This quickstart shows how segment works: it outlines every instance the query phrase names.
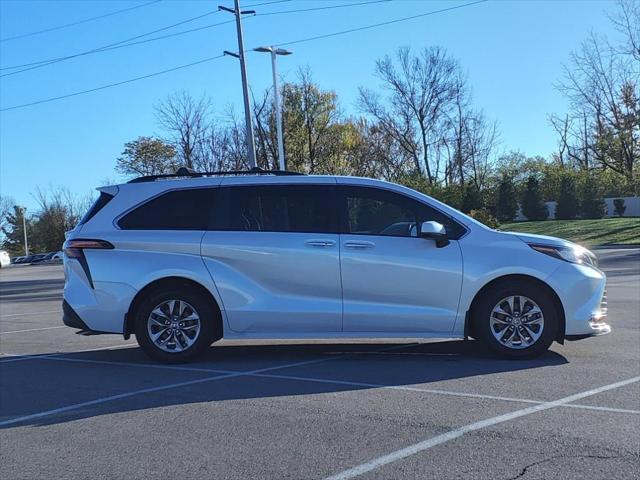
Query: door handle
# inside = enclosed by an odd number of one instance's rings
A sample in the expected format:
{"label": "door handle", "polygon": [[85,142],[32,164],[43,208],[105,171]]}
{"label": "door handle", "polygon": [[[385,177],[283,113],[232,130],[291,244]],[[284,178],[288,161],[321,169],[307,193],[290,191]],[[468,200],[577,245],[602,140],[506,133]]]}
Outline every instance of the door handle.
{"label": "door handle", "polygon": [[305,241],[305,245],[307,246],[314,247],[331,247],[335,245],[335,241],[331,240],[316,239],[312,240]]}
{"label": "door handle", "polygon": [[368,241],[348,241],[343,245],[347,248],[358,249],[364,249],[373,248],[375,247],[375,243]]}

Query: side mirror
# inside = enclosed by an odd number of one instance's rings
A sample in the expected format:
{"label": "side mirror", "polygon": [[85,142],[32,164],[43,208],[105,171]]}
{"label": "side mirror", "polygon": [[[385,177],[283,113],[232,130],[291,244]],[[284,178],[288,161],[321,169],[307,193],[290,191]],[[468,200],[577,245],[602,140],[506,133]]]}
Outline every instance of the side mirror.
{"label": "side mirror", "polygon": [[450,242],[447,237],[446,229],[443,225],[437,222],[433,221],[429,221],[421,223],[420,235],[422,238],[433,239],[435,242],[437,248],[441,248],[447,246]]}

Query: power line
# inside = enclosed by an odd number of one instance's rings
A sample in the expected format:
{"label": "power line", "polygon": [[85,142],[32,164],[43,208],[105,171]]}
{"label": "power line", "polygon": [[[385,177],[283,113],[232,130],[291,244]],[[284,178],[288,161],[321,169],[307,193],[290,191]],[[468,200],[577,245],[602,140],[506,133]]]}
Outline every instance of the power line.
{"label": "power line", "polygon": [[275,44],[275,46],[285,46],[302,43],[347,34],[388,25],[411,20],[436,14],[458,9],[486,2],[490,0],[478,0],[473,2],[437,10],[421,14],[401,18],[388,21],[355,28],[307,38],[298,40]]}
{"label": "power line", "polygon": [[97,20],[144,7],[149,6],[153,4],[158,3],[163,0],[155,0],[139,5],[137,5],[98,16],[88,18],[70,23],[48,28],[32,32],[17,35],[0,39],[0,42],[4,42],[11,41],[27,37],[58,30]]}
{"label": "power line", "polygon": [[223,58],[225,55],[218,55],[175,67],[122,81],[68,94],[36,101],[28,103],[0,109],[0,112],[12,110],[50,102],[97,91],[145,79],[179,70],[218,59]]}
{"label": "power line", "polygon": [[387,3],[393,0],[374,0],[372,1],[367,1],[355,3],[346,4],[334,5],[319,7],[306,8],[272,12],[258,13],[257,12],[256,16],[268,16],[282,14],[316,11],[335,9],[348,7],[359,6],[381,3]]}
{"label": "power line", "polygon": [[[219,55],[176,67],[168,69],[142,76],[94,88],[60,96],[48,98],[28,103],[22,104],[0,109],[0,112],[18,109],[71,97],[89,93],[129,83],[167,73],[186,68],[207,62],[223,57],[225,55]],[[489,0],[477,0],[477,1],[411,16],[356,28],[292,41],[284,43],[277,44],[277,46],[282,46],[302,43],[346,34],[387,25],[398,23],[466,7],[486,2]]]}
{"label": "power line", "polygon": [[[46,66],[63,61],[83,56],[146,43],[191,33],[215,27],[233,22],[233,20],[212,24],[139,41],[134,40],[178,26],[204,17],[218,12],[213,11],[149,32],[122,40],[121,41],[74,54],[24,64],[5,67],[1,67],[0,70],[5,70],[23,68],[22,70],[1,74],[0,77],[10,76]],[[258,13],[254,16],[266,16],[333,9],[366,5],[380,3],[386,3],[393,0],[374,0],[364,2],[300,9],[261,13]],[[268,5],[293,1],[291,0],[278,0],[252,5],[253,6]]]}
{"label": "power line", "polygon": [[[215,10],[172,24],[162,27],[158,29],[141,34],[113,43],[109,44],[89,50],[65,56],[54,58],[18,65],[0,68],[0,70],[14,69],[18,68],[27,67],[20,70],[3,74],[0,77],[8,76],[39,68],[78,57],[122,47],[130,44],[126,42],[131,42],[131,45],[146,42],[144,41],[138,42],[132,42],[134,41],[144,37],[170,29],[217,13],[219,12]],[[166,37],[157,37],[161,39]]]}

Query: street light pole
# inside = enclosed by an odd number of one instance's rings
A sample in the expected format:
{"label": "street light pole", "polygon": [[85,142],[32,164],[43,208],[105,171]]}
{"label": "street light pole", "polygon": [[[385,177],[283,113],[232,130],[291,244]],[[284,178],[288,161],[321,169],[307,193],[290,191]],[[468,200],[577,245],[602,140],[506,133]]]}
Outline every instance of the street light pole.
{"label": "street light pole", "polygon": [[280,103],[280,93],[278,83],[276,55],[289,55],[293,52],[271,46],[272,47],[259,47],[254,49],[255,51],[262,52],[270,52],[271,55],[274,93],[274,106],[276,114],[276,124],[278,148],[278,160],[280,170],[286,170],[284,150],[282,115]]}
{"label": "street light pole", "polygon": [[234,0],[234,4],[235,8],[233,10],[223,6],[219,6],[219,9],[234,13],[236,18],[236,23],[238,42],[238,54],[225,51],[224,53],[237,57],[240,61],[242,83],[245,114],[246,134],[246,140],[250,166],[253,168],[257,167],[254,136],[248,84],[244,49],[243,36],[241,17],[244,14],[255,14],[255,11],[241,11],[240,6],[240,0]]}
{"label": "street light pole", "polygon": [[25,256],[28,256],[28,244],[27,239],[26,218],[26,207],[22,207],[21,211],[22,211],[23,220],[23,224],[24,242]]}

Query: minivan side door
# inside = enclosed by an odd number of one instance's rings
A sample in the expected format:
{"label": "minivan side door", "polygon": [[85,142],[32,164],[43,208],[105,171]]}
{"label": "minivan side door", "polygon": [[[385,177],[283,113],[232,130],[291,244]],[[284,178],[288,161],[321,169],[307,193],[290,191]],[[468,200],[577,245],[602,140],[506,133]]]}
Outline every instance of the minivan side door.
{"label": "minivan side door", "polygon": [[[341,248],[341,274],[343,289],[343,332],[429,333],[444,334],[452,331],[456,318],[462,282],[462,254],[455,237],[464,232],[464,228],[430,206],[397,192],[378,187],[343,185],[338,188],[338,203],[343,215],[340,238]],[[443,222],[454,239],[446,247],[438,248],[433,240],[418,237],[418,230],[421,222],[431,220]]]}
{"label": "minivan side door", "polygon": [[214,209],[215,218],[203,239],[201,249],[204,262],[216,284],[223,303],[231,330],[242,333],[287,334],[338,332],[341,328],[342,305],[337,218],[333,204],[335,180],[328,184],[241,184],[224,184],[219,188],[220,208]]}

